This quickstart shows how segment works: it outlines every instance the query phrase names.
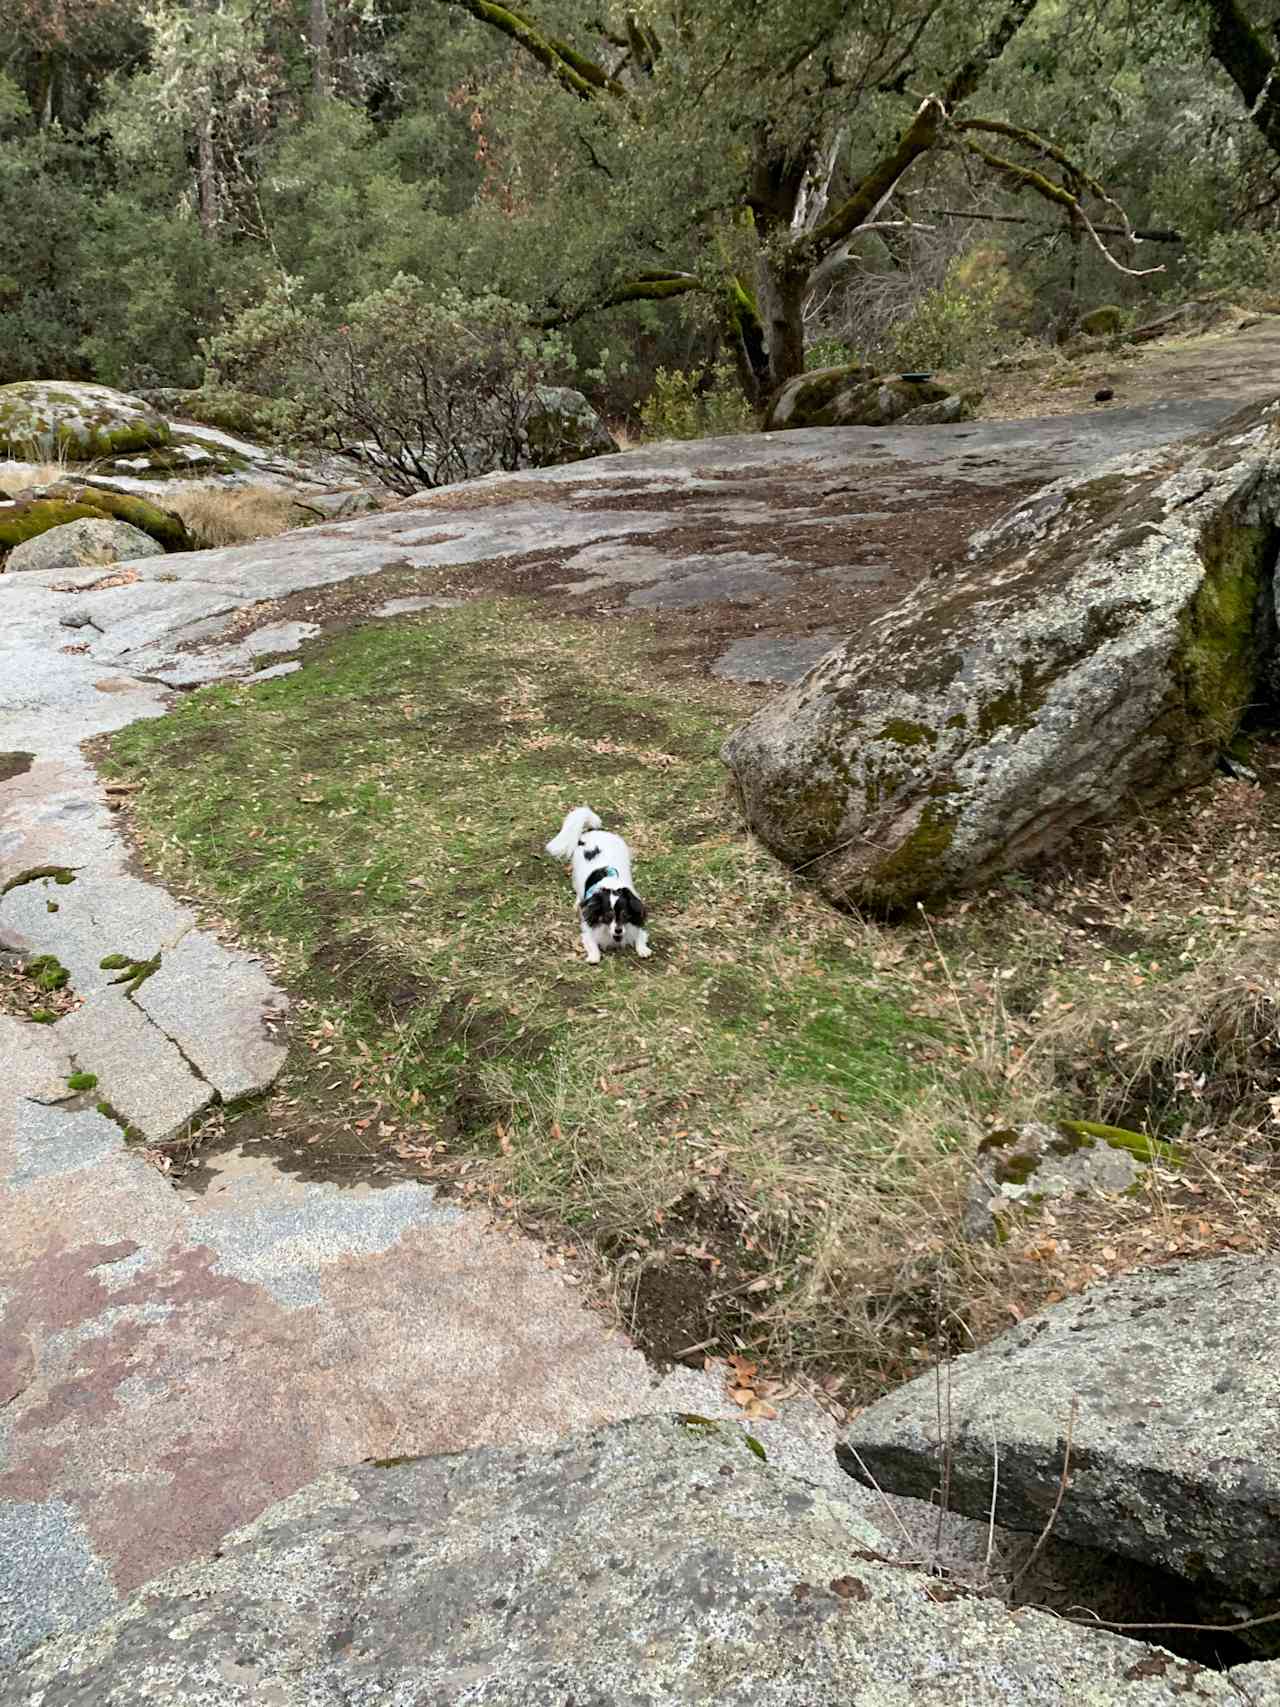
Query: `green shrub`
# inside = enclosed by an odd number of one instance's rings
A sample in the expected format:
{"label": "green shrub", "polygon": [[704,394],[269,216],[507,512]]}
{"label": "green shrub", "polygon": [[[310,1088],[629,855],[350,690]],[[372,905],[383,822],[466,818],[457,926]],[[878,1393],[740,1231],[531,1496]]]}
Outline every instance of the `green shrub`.
{"label": "green shrub", "polygon": [[1205,289],[1280,289],[1280,235],[1253,231],[1236,230],[1217,232],[1208,239],[1199,260],[1198,285]]}
{"label": "green shrub", "polygon": [[895,329],[890,347],[895,361],[905,370],[961,367],[991,358],[1001,338],[999,317],[1000,285],[996,280],[982,279],[967,283],[959,274],[958,264],[953,263],[941,285],[925,293],[905,322]]}
{"label": "green shrub", "polygon": [[531,334],[522,307],[495,295],[467,299],[455,290],[433,291],[416,278],[401,274],[388,287],[347,306],[339,322],[319,295],[305,302],[295,296],[295,281],[285,280],[206,345],[209,368],[206,384],[247,389],[278,400],[282,433],[360,455],[384,484],[402,494],[524,464],[528,419],[536,403],[535,388],[564,353],[558,338]]}
{"label": "green shrub", "polygon": [[755,430],[756,416],[739,387],[731,362],[723,359],[703,369],[657,369],[653,389],[639,412],[644,438],[693,440],[706,437],[746,433]]}
{"label": "green shrub", "polygon": [[807,347],[805,353],[805,371],[813,371],[832,367],[858,364],[862,359],[858,351],[842,339],[831,337],[825,337],[816,340]]}

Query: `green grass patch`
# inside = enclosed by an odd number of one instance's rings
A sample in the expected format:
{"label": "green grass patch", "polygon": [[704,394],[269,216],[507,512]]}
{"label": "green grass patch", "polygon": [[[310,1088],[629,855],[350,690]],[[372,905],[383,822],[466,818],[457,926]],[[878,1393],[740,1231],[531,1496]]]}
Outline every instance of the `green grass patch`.
{"label": "green grass patch", "polygon": [[[688,1342],[699,1325],[770,1341],[817,1269],[835,1278],[830,1246],[863,1190],[887,1206],[895,1173],[910,1172],[901,1134],[934,1094],[949,1036],[941,1020],[915,1014],[892,974],[873,968],[857,928],[814,899],[743,833],[717,753],[722,739],[754,702],[742,688],[710,681],[661,682],[644,657],[646,626],[630,623],[625,655],[609,627],[543,619],[524,606],[476,602],[410,623],[373,624],[310,648],[305,670],[256,686],[218,686],[190,694],[168,717],[138,723],[112,739],[107,769],[136,780],[134,826],[150,863],[233,919],[248,941],[272,953],[329,1027],[334,1073],[361,1073],[448,1154],[480,1156],[525,1208],[625,1255],[660,1253],[698,1273],[701,1302],[673,1319],[667,1339]],[[590,804],[634,845],[639,887],[651,907],[654,959],[610,955],[594,970],[581,957],[568,880],[541,850],[570,806]],[[805,1352],[825,1353],[841,1338],[811,1320],[799,1335]],[[735,1295],[732,1311],[697,1315],[715,1288]],[[929,1128],[932,1157],[949,1149],[943,1121]],[[662,1227],[673,1219],[687,1235],[674,1255]]]}

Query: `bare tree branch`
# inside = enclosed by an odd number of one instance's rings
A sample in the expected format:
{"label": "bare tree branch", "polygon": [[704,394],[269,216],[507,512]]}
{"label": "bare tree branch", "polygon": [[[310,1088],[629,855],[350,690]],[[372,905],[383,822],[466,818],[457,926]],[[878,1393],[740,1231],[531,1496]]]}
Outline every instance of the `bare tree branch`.
{"label": "bare tree branch", "polygon": [[[1186,240],[1183,233],[1170,229],[1134,228],[1096,223],[1094,228],[1100,235],[1119,236],[1131,235],[1136,242],[1155,242],[1182,245]],[[1038,224],[1032,216],[983,213],[975,210],[940,208],[922,208],[921,212],[932,218],[950,218],[991,223],[1022,224]]]}
{"label": "bare tree branch", "polygon": [[1127,267],[1112,254],[1090,220],[1078,196],[1039,172],[987,151],[970,138],[965,138],[964,146],[996,174],[1017,187],[1032,189],[1043,198],[1062,208],[1074,222],[1084,229],[1106,262],[1125,276],[1140,277],[1165,271],[1164,264],[1142,269]]}

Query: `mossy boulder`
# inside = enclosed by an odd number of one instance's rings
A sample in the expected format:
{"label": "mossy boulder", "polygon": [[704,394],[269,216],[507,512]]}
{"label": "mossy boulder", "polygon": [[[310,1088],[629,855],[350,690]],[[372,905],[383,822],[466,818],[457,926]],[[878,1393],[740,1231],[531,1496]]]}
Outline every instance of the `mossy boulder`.
{"label": "mossy boulder", "polygon": [[1087,336],[1115,336],[1121,332],[1124,322],[1124,312],[1116,305],[1102,305],[1083,315],[1079,323],[1079,331]]}
{"label": "mossy boulder", "polygon": [[620,448],[599,416],[582,393],[567,387],[537,386],[534,401],[525,423],[527,446],[527,466],[537,468],[575,462],[601,455],[616,454]]}
{"label": "mossy boulder", "polygon": [[27,380],[0,386],[0,454],[23,459],[60,457],[75,463],[145,449],[169,442],[168,422],[143,400],[103,386],[73,382]]}
{"label": "mossy boulder", "polygon": [[984,394],[979,391],[949,394],[938,401],[922,404],[910,410],[898,419],[898,425],[913,426],[948,424],[966,421],[973,418]]}
{"label": "mossy boulder", "polygon": [[165,551],[191,550],[192,543],[180,517],[141,497],[81,483],[60,482],[30,489],[9,503],[0,502],[0,553],[72,521],[121,521],[145,533]]}
{"label": "mossy boulder", "polygon": [[14,547],[4,565],[7,573],[107,565],[165,554],[163,548],[147,534],[125,522],[106,517],[74,520],[46,531]]}
{"label": "mossy boulder", "polygon": [[891,910],[981,880],[1061,847],[1085,824],[1132,810],[1205,779],[1236,732],[1243,710],[1269,694],[1274,664],[1274,576],[1280,536],[1280,408],[1254,405],[1194,441],[1120,459],[1087,478],[1068,477],[1022,503],[971,541],[965,558],[937,570],[873,625],[838,647],[731,737],[724,749],[753,830],[838,902]]}
{"label": "mossy boulder", "polygon": [[1057,1126],[1032,1121],[990,1133],[977,1147],[963,1220],[966,1236],[978,1242],[1000,1242],[1008,1221],[1021,1205],[1074,1196],[1117,1196],[1130,1190],[1141,1176],[1143,1167],[1158,1159],[1167,1161],[1177,1156],[1172,1147],[1139,1133],[1082,1122],[1065,1122]]}
{"label": "mossy boulder", "polygon": [[876,377],[872,368],[854,364],[815,370],[795,377],[782,387],[771,402],[764,424],[765,431],[811,427],[888,425],[925,406],[942,403],[950,395],[945,387],[932,381],[889,376]]}
{"label": "mossy boulder", "polygon": [[170,443],[148,450],[120,456],[98,465],[109,477],[151,481],[160,484],[175,480],[197,480],[202,482],[250,473],[254,467],[253,458],[227,444],[205,441],[195,436],[199,429],[190,429],[187,433],[177,432]]}
{"label": "mossy boulder", "polygon": [[35,490],[30,496],[36,499],[69,503],[92,510],[102,517],[121,520],[149,535],[167,551],[186,551],[194,547],[181,516],[146,498],[95,483],[58,482]]}
{"label": "mossy boulder", "polygon": [[0,499],[0,553],[11,551],[14,547],[51,529],[78,520],[104,520],[105,512],[95,505],[81,504],[62,498],[53,499],[31,498],[24,494],[10,503]]}

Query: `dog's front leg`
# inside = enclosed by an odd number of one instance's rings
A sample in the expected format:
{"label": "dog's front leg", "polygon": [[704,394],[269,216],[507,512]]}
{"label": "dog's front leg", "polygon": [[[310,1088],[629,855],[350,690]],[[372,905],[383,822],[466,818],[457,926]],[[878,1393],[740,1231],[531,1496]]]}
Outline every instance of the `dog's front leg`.
{"label": "dog's front leg", "polygon": [[601,959],[601,953],[598,945],[590,928],[583,924],[581,932],[582,940],[588,964],[598,964]]}
{"label": "dog's front leg", "polygon": [[649,957],[652,952],[648,945],[647,932],[643,929],[637,929],[635,939],[635,950],[639,957]]}

